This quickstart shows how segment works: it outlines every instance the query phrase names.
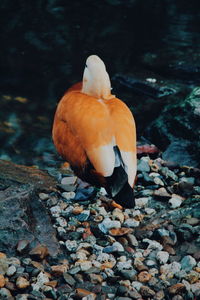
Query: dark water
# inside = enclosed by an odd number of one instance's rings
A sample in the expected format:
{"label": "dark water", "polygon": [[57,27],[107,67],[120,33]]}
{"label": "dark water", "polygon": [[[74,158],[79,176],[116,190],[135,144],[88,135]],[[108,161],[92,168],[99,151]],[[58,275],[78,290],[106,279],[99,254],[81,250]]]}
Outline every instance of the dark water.
{"label": "dark water", "polygon": [[114,92],[134,110],[139,136],[143,135],[145,127],[159,114],[160,104],[153,105],[150,113],[147,107],[155,101],[154,97],[145,94],[142,88],[139,94],[135,89],[124,87],[119,81],[115,79],[118,74],[122,74],[127,78],[135,78],[139,80],[144,80],[149,77],[154,78],[160,78],[160,82],[170,88],[179,84],[184,94],[200,82],[200,14],[198,1],[146,0],[63,1],[56,0],[16,1],[5,0],[0,2],[1,42],[0,56],[1,74],[0,86],[1,90],[0,113],[0,158],[9,159],[15,162],[43,167],[52,166],[58,161],[51,139],[51,127],[56,104],[66,89],[73,83],[81,79],[85,60],[89,54],[97,54],[104,60],[113,82]]}

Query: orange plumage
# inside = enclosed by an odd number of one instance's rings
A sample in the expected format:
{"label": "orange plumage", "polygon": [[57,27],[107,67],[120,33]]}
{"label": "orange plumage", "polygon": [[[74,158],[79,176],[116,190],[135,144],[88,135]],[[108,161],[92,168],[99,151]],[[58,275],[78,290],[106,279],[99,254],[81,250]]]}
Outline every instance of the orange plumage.
{"label": "orange plumage", "polygon": [[111,94],[110,81],[103,62],[99,57],[92,55],[87,60],[82,82],[74,85],[65,93],[58,105],[54,119],[53,130],[53,141],[58,152],[70,165],[75,172],[80,178],[97,186],[104,186],[108,192],[116,201],[124,206],[130,207],[134,206],[133,193],[133,189],[136,173],[136,167],[137,163],[136,154],[136,135],[134,119],[128,107],[122,101]]}

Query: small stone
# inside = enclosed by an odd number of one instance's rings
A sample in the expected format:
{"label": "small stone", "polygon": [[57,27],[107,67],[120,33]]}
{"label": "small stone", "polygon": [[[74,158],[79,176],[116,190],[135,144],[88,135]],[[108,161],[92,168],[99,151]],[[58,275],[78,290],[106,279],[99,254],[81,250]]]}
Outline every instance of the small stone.
{"label": "small stone", "polygon": [[39,193],[39,198],[44,201],[45,199],[46,201],[49,197],[49,195],[45,193]]}
{"label": "small stone", "polygon": [[161,274],[165,274],[167,276],[173,277],[175,274],[177,277],[180,272],[181,268],[181,264],[175,261],[170,264],[165,264],[160,267],[160,272]]}
{"label": "small stone", "polygon": [[164,182],[158,177],[155,177],[154,179],[154,183],[157,185],[164,186]]}
{"label": "small stone", "polygon": [[100,282],[100,285],[103,281],[103,277],[101,275],[97,274],[89,274],[90,281],[95,284],[99,284]]}
{"label": "small stone", "polygon": [[138,160],[137,164],[137,168],[138,172],[145,172],[149,173],[150,172],[149,159],[148,157],[143,157],[139,160]]}
{"label": "small stone", "polygon": [[79,288],[77,288],[76,291],[76,295],[77,297],[82,299],[84,297],[89,296],[87,295],[92,295],[94,300],[95,298],[96,300],[96,294],[93,293],[87,290]]}
{"label": "small stone", "polygon": [[82,213],[83,209],[83,207],[79,206],[78,206],[74,207],[74,209],[72,211],[73,214],[78,215],[81,213]]}
{"label": "small stone", "polygon": [[75,265],[76,266],[80,266],[80,267],[82,271],[86,271],[90,269],[92,266],[92,262],[88,260],[80,260],[76,262]]}
{"label": "small stone", "polygon": [[165,298],[165,295],[163,290],[161,290],[157,292],[154,297],[154,300],[161,300]]}
{"label": "small stone", "polygon": [[132,281],[132,285],[134,289],[135,288],[138,292],[140,289],[143,285],[143,284],[137,281]]}
{"label": "small stone", "polygon": [[195,271],[191,271],[190,273],[186,275],[185,279],[190,282],[190,284],[196,283],[200,278],[200,273],[199,273]]}
{"label": "small stone", "polygon": [[13,265],[11,265],[8,269],[6,273],[6,275],[10,277],[11,276],[15,274],[16,272],[16,267]]}
{"label": "small stone", "polygon": [[162,188],[158,188],[160,189],[154,191],[154,195],[158,197],[165,198],[171,198],[171,196],[163,186]]}
{"label": "small stone", "polygon": [[132,232],[133,230],[134,229],[123,227],[121,228],[114,228],[109,230],[109,234],[113,236],[120,236],[127,235],[127,234]]}
{"label": "small stone", "polygon": [[118,208],[115,208],[112,213],[112,215],[122,223],[124,222],[124,215],[122,211]]}
{"label": "small stone", "polygon": [[153,290],[146,286],[142,286],[140,289],[140,292],[143,297],[152,297],[156,294]]}
{"label": "small stone", "polygon": [[170,198],[169,203],[171,207],[172,208],[174,209],[180,207],[183,201],[183,198],[177,195],[173,195],[171,199]]}
{"label": "small stone", "polygon": [[137,276],[137,271],[133,269],[124,269],[123,271],[123,268],[120,272],[120,273],[123,277],[124,278],[131,281],[136,280]]}
{"label": "small stone", "polygon": [[0,276],[0,288],[3,288],[4,287],[6,282],[5,278],[1,273]]}
{"label": "small stone", "polygon": [[69,268],[68,264],[64,264],[60,265],[57,265],[51,266],[51,270],[54,275],[58,276],[62,275],[67,272]]}
{"label": "small stone", "polygon": [[118,252],[122,252],[124,251],[124,247],[118,242],[115,242],[111,245],[113,246],[108,246],[103,249],[103,252],[108,253]]}
{"label": "small stone", "polygon": [[65,272],[64,274],[63,272],[63,276],[65,280],[65,282],[71,286],[74,286],[76,282],[74,278],[69,274]]}
{"label": "small stone", "polygon": [[136,219],[129,219],[131,218],[127,219],[124,223],[124,226],[128,226],[126,227],[131,228],[129,227],[133,228],[138,227],[140,223],[141,222],[134,220]]}
{"label": "small stone", "polygon": [[188,255],[184,257],[183,258],[181,261],[181,265],[182,269],[186,271],[187,273],[187,271],[191,271],[196,265],[197,264],[195,259],[192,256]]}
{"label": "small stone", "polygon": [[88,210],[83,210],[81,214],[77,215],[76,218],[81,222],[83,222],[87,221],[90,215],[90,211]]}
{"label": "small stone", "polygon": [[24,289],[28,287],[29,285],[30,287],[30,285],[29,281],[25,278],[20,276],[20,277],[17,278],[16,283],[17,288],[22,289]]}
{"label": "small stone", "polygon": [[75,176],[70,176],[68,177],[69,176],[62,178],[61,183],[63,185],[74,185],[76,183],[77,179],[77,177]]}
{"label": "small stone", "polygon": [[75,241],[67,240],[65,243],[65,245],[68,251],[73,252],[75,252],[78,246],[77,242],[74,240]]}
{"label": "small stone", "polygon": [[54,280],[50,281],[44,284],[47,286],[51,286],[49,287],[55,288],[57,286],[58,282],[57,280]]}
{"label": "small stone", "polygon": [[174,300],[184,300],[184,298],[180,295],[176,295],[171,299]]}
{"label": "small stone", "polygon": [[53,217],[55,217],[55,218],[60,216],[61,212],[61,210],[60,206],[57,205],[52,207],[51,206],[50,211]]}
{"label": "small stone", "polygon": [[164,264],[167,263],[167,262],[169,258],[169,253],[165,251],[158,251],[156,257],[160,264]]}
{"label": "small stone", "polygon": [[137,247],[138,246],[138,242],[136,238],[133,234],[128,234],[127,237],[127,239],[131,246]]}
{"label": "small stone", "polygon": [[62,197],[66,199],[66,200],[70,200],[75,198],[76,195],[75,192],[71,191],[72,192],[64,192],[62,193]]}
{"label": "small stone", "polygon": [[108,233],[109,230],[113,228],[119,228],[121,227],[121,223],[118,221],[112,221],[111,219],[107,218],[105,218],[102,223],[98,224],[99,229],[104,233],[106,233],[104,234]]}
{"label": "small stone", "polygon": [[17,245],[17,250],[19,253],[23,253],[28,247],[29,243],[29,241],[24,239],[25,240],[20,240]]}
{"label": "small stone", "polygon": [[186,220],[187,224],[191,225],[192,226],[198,225],[200,221],[200,219],[192,217],[191,217]]}
{"label": "small stone", "polygon": [[146,207],[144,210],[147,215],[152,215],[156,213],[156,210],[155,209]]}
{"label": "small stone", "polygon": [[140,208],[146,207],[148,205],[149,197],[144,197],[140,198],[136,198],[135,201],[135,205]]}
{"label": "small stone", "polygon": [[138,281],[144,283],[148,282],[151,278],[152,277],[151,274],[146,271],[143,271],[139,273],[138,276]]}
{"label": "small stone", "polygon": [[56,218],[56,223],[61,227],[66,227],[67,226],[67,222],[65,218],[61,217],[57,217],[59,218]]}
{"label": "small stone", "polygon": [[[14,300],[14,299],[18,300],[18,298],[14,298],[11,293],[7,288],[1,288],[0,291],[0,299],[2,299],[7,300],[5,299],[10,300]],[[28,298],[24,299],[24,300],[28,300],[26,299]]]}
{"label": "small stone", "polygon": [[39,243],[39,245],[32,249],[29,253],[29,255],[38,259],[42,259],[41,260],[45,258],[45,257],[49,255],[49,253],[48,248],[44,245],[40,245]]}
{"label": "small stone", "polygon": [[163,248],[163,247],[159,242],[152,240],[145,238],[147,239],[143,239],[144,244],[145,243],[148,243],[149,244],[147,249],[149,249],[162,250]]}
{"label": "small stone", "polygon": [[116,266],[119,271],[126,269],[129,270],[127,269],[132,269],[132,261],[130,260],[126,261],[124,261],[118,262]]}
{"label": "small stone", "polygon": [[168,292],[171,294],[177,294],[184,291],[185,289],[185,285],[182,283],[178,283],[174,285],[173,285],[168,288]]}

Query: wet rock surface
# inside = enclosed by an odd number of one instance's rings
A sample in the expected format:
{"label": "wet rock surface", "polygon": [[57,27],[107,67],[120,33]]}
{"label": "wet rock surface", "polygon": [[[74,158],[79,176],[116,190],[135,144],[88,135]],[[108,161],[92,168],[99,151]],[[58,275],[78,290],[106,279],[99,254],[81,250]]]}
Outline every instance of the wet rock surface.
{"label": "wet rock surface", "polygon": [[[50,251],[56,246],[49,232],[45,232],[47,238],[41,243],[26,242],[26,239],[17,241],[18,236],[13,237],[13,246],[17,247],[18,252],[11,252],[5,246],[0,254],[0,294],[7,299],[89,299],[195,299],[200,287],[200,260],[199,247],[200,201],[198,169],[186,167],[174,166],[159,158],[153,160],[147,155],[138,159],[139,171],[135,188],[136,208],[121,210],[112,206],[112,200],[107,198],[103,190],[96,190],[96,196],[88,196],[90,200],[83,198],[79,192],[88,189],[88,195],[92,187],[82,182],[76,178],[70,169],[63,168],[58,170],[60,174],[57,191],[35,191],[35,197],[31,198],[32,204],[31,209],[33,215],[41,206],[49,215],[50,221],[56,233],[56,238],[60,248],[60,252]],[[75,197],[66,197],[61,187],[63,182],[74,186]],[[188,192],[187,187],[178,188],[184,177],[184,182],[190,181],[193,188]],[[180,199],[179,206],[171,206],[171,199]],[[12,215],[12,207],[5,206],[6,211]],[[43,220],[43,226],[47,222],[43,215],[39,215]],[[33,233],[29,233],[29,239],[33,238]]]}

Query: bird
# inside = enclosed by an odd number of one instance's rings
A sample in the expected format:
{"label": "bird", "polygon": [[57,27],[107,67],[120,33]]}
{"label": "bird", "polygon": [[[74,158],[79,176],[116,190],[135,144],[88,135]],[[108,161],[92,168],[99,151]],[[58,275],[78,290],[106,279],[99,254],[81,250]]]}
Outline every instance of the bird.
{"label": "bird", "polygon": [[104,187],[108,195],[118,204],[124,208],[134,208],[135,204],[134,193],[134,187],[136,178],[137,168],[136,133],[136,127],[134,118],[132,113],[126,104],[121,100],[111,93],[111,82],[104,63],[98,55],[90,55],[87,59],[83,74],[83,79],[69,88],[58,103],[53,122],[52,137],[55,147],[57,151],[65,161],[69,163],[70,167],[79,178],[97,187]]}

